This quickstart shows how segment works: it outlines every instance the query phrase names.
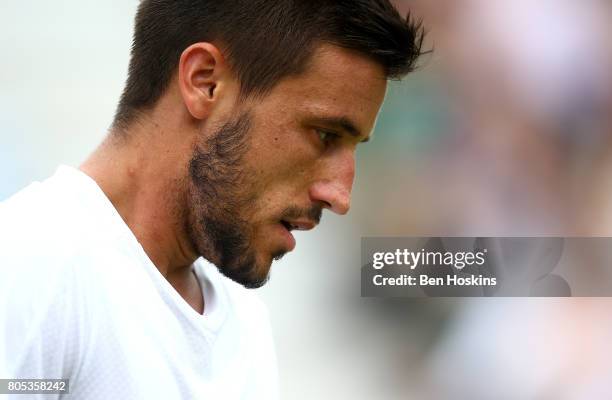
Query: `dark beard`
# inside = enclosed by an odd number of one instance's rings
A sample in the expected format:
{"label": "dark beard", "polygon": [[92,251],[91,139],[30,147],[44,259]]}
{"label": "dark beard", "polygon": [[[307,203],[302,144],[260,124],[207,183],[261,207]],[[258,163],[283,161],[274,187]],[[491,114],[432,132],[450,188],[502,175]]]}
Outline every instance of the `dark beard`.
{"label": "dark beard", "polygon": [[203,145],[199,144],[195,147],[189,166],[190,183],[189,187],[190,207],[186,230],[194,246],[203,257],[215,264],[223,275],[248,288],[258,288],[266,283],[268,276],[258,276],[255,253],[250,244],[251,229],[247,221],[241,218],[242,213],[254,201],[243,193],[249,193],[243,159],[249,148],[249,133],[251,125],[251,115],[247,112],[227,122],[212,135]]}

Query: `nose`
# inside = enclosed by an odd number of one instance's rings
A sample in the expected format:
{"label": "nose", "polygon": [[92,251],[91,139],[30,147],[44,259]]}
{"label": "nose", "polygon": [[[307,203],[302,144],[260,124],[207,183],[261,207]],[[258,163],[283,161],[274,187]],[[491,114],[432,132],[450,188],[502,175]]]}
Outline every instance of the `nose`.
{"label": "nose", "polygon": [[350,208],[351,193],[355,175],[355,162],[354,151],[347,150],[338,154],[334,160],[325,164],[326,173],[323,173],[323,177],[312,184],[309,192],[311,201],[316,202],[323,203],[325,208],[329,209],[336,214],[343,215],[347,214]]}

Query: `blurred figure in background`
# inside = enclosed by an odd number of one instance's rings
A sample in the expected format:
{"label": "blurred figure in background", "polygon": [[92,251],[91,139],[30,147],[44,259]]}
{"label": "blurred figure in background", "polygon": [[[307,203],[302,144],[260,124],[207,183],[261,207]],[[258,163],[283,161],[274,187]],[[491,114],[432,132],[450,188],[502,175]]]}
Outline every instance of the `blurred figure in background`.
{"label": "blurred figure in background", "polygon": [[[395,226],[398,234],[519,236],[542,235],[577,236],[609,236],[612,231],[612,169],[612,12],[610,2],[593,0],[574,2],[564,0],[514,1],[461,0],[452,2],[417,0],[400,3],[423,18],[436,51],[426,68],[446,83],[445,102],[451,103],[444,128],[429,144],[430,156],[402,188],[382,196],[404,201],[420,191],[423,200],[392,221],[379,220],[372,230],[382,233],[387,222]],[[610,399],[612,388],[606,375],[611,335],[610,299],[508,299],[466,300],[443,325],[442,338],[426,348],[422,366],[414,367],[414,359],[405,360],[403,393],[426,399]],[[397,308],[390,320],[410,320],[408,308]],[[445,301],[436,298],[439,310],[444,310]],[[584,257],[604,257],[594,253]]]}
{"label": "blurred figure in background", "polygon": [[506,235],[552,234],[563,235],[606,235],[611,231],[602,221],[601,210],[608,197],[600,188],[606,187],[610,159],[612,88],[612,33],[610,27],[610,4],[602,1],[573,2],[562,0],[488,2],[483,0],[464,0],[455,2],[429,1],[402,1],[424,18],[436,51],[430,65],[447,84],[452,109],[450,129],[437,144],[427,178],[444,187],[445,199],[453,199],[452,204],[439,204],[444,217],[433,222],[443,234]]}

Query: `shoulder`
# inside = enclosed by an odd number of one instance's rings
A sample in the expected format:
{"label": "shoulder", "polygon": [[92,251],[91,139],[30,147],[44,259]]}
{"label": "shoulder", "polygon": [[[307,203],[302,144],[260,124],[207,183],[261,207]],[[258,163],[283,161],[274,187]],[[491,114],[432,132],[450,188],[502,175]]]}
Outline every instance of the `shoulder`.
{"label": "shoulder", "polygon": [[[0,362],[9,376],[30,375],[36,376],[41,373],[55,374],[63,368],[72,368],[76,365],[73,356],[81,350],[79,338],[82,316],[78,309],[82,306],[78,270],[72,256],[78,236],[65,218],[68,206],[57,192],[55,182],[45,182],[33,183],[0,205],[0,342]],[[64,344],[76,350],[68,357],[59,351]],[[2,343],[11,351],[4,353]],[[46,349],[44,355],[39,349]]]}
{"label": "shoulder", "polygon": [[86,205],[79,205],[80,199],[77,193],[83,189],[74,180],[74,175],[78,176],[78,171],[63,167],[54,176],[42,182],[35,182],[4,202],[0,204],[0,303],[3,307],[0,314],[10,321],[22,321],[24,326],[35,326],[36,318],[44,319],[62,318],[69,314],[66,304],[83,304],[75,301],[75,297],[83,296],[82,290],[93,280],[89,268],[83,268],[83,256],[91,245],[91,237],[87,232],[89,223],[84,216]]}
{"label": "shoulder", "polygon": [[50,268],[68,264],[70,259],[91,239],[91,233],[96,231],[92,218],[96,212],[95,207],[91,207],[87,197],[87,192],[92,190],[86,176],[74,169],[67,167],[60,167],[54,175],[42,182],[34,182],[4,202],[0,203],[0,240],[3,250],[0,254],[0,259],[6,267],[13,269],[25,268],[43,264]]}

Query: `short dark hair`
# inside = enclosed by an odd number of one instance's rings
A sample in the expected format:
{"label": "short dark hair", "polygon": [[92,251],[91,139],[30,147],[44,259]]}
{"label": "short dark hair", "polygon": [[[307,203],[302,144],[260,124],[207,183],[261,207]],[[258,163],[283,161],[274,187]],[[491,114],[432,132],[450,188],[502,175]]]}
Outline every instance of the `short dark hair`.
{"label": "short dark hair", "polygon": [[317,45],[327,43],[353,50],[370,57],[382,65],[389,79],[397,79],[412,71],[421,52],[424,33],[421,24],[410,17],[402,18],[389,0],[141,0],[136,17],[128,79],[115,116],[114,127],[121,128],[128,126],[141,111],[152,108],[166,90],[178,65],[182,52],[193,43],[210,42],[220,47],[240,83],[242,97],[265,95],[283,78],[303,71]]}

